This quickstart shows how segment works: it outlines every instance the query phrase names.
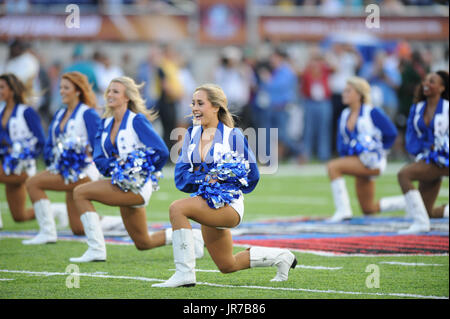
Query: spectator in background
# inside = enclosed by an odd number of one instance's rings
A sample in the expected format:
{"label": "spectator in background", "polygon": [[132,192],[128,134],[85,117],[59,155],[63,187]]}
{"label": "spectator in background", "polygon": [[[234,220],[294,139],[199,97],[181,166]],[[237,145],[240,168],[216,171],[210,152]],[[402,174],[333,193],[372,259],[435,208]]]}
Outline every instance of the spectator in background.
{"label": "spectator in background", "polygon": [[[342,93],[346,85],[347,80],[351,77],[356,75],[362,61],[362,59],[358,51],[350,44],[339,43],[335,43],[325,57],[327,62],[330,64],[334,71],[330,76],[329,83],[332,94],[331,99],[333,108],[332,127],[332,141],[336,141],[337,123],[338,119],[342,111],[345,107],[342,101]],[[332,150],[336,150],[335,143],[332,143]]]}
{"label": "spectator in background", "polygon": [[182,97],[178,102],[176,107],[177,117],[177,127],[183,127],[187,128],[192,124],[190,114],[192,114],[191,106],[192,102],[192,95],[197,85],[196,81],[191,71],[189,63],[185,57],[179,57],[179,74],[181,83],[184,89],[184,93]]}
{"label": "spectator in background", "polygon": [[315,46],[310,53],[310,59],[301,76],[301,87],[305,111],[305,125],[303,139],[303,156],[306,161],[311,158],[313,151],[317,150],[317,156],[320,161],[326,161],[331,157],[332,119],[333,112],[331,101],[331,90],[329,86],[329,80],[330,76],[334,70],[328,65],[319,49]]}
{"label": "spectator in background", "polygon": [[413,94],[410,93],[415,91],[416,84],[421,82],[424,77],[425,77],[427,70],[426,66],[421,57],[420,53],[416,51],[412,52],[408,42],[401,42],[397,47],[397,54],[399,58],[399,70],[402,79],[399,87],[397,91],[397,95],[399,103],[398,111],[395,122],[399,130],[399,139],[398,143],[400,148],[404,150],[404,137],[406,129],[407,120],[410,108],[413,103]]}
{"label": "spectator in background", "polygon": [[99,90],[95,70],[95,64],[93,59],[87,59],[83,57],[84,53],[84,46],[81,44],[77,44],[74,49],[72,56],[72,62],[64,69],[62,73],[72,72],[76,71],[81,73],[85,75],[88,79],[88,81],[92,87],[93,90],[97,97],[99,94]]}
{"label": "spectator in background", "polygon": [[145,101],[147,109],[155,108],[157,96],[156,95],[154,82],[155,80],[157,65],[159,62],[160,54],[161,56],[160,48],[150,46],[148,50],[148,54],[146,59],[140,63],[139,63],[136,76],[137,83],[143,83],[144,85],[142,89],[142,95]]}
{"label": "spectator in background", "polygon": [[112,63],[110,57],[103,53],[98,53],[98,59],[94,69],[97,83],[99,91],[97,95],[98,105],[101,111],[100,112],[102,115],[105,105],[104,94],[111,80],[115,78],[120,77],[124,74],[122,68]]}
{"label": "spectator in background", "polygon": [[[30,6],[29,0],[5,0],[4,3],[4,7],[5,13],[10,14],[25,14],[29,12]],[[1,10],[1,6],[0,4],[0,8]]]}
{"label": "spectator in background", "polygon": [[29,50],[29,45],[21,40],[14,40],[10,43],[9,50],[9,56],[7,61],[5,65],[5,70],[2,72],[8,73],[12,73],[24,84],[27,91],[31,92],[33,87],[33,83],[39,72],[40,64],[38,60]]}
{"label": "spectator in background", "polygon": [[50,66],[48,69],[49,78],[50,80],[51,102],[49,110],[52,117],[53,117],[54,113],[59,109],[62,103],[61,94],[60,96],[59,89],[60,75],[62,71],[62,63],[59,61],[54,61]]}
{"label": "spectator in background", "polygon": [[177,63],[175,49],[169,44],[161,45],[162,55],[158,62],[156,72],[157,72],[154,82],[157,94],[157,99],[156,108],[159,114],[163,128],[163,139],[170,150],[171,147],[176,142],[169,138],[172,131],[176,126],[176,106],[180,99],[183,97],[184,89],[180,80],[179,69]]}
{"label": "spectator in background", "polygon": [[248,105],[250,94],[250,83],[241,63],[242,57],[242,53],[239,48],[230,46],[224,48],[221,53],[220,60],[220,65],[216,70],[214,76],[215,83],[221,87],[227,96],[228,102],[228,107],[230,111],[235,117],[237,127],[243,128],[250,125],[248,124],[242,125],[244,122],[248,123],[248,119],[244,118],[245,109]]}
{"label": "spectator in background", "polygon": [[127,52],[123,54],[121,58],[121,68],[123,71],[124,75],[134,79],[136,78],[136,68],[132,61],[132,59],[129,53]]}
{"label": "spectator in background", "polygon": [[398,110],[398,100],[396,91],[401,84],[401,75],[398,69],[398,64],[397,60],[387,56],[386,52],[381,50],[377,52],[373,62],[365,64],[360,71],[360,76],[366,79],[372,87],[372,97],[373,105],[376,106],[382,107],[391,120],[395,120],[394,119]]}
{"label": "spectator in background", "polygon": [[266,129],[266,154],[271,150],[270,146],[270,128],[277,128],[279,142],[278,146],[279,158],[282,159],[289,155],[300,156],[300,146],[289,137],[288,130],[289,115],[287,108],[291,105],[297,103],[298,98],[297,93],[298,84],[297,77],[287,59],[288,55],[282,48],[276,48],[270,57],[270,70],[266,67],[259,68],[260,88],[260,92],[258,92],[258,102],[260,114],[259,116],[261,125]]}
{"label": "spectator in background", "polygon": [[37,94],[37,99],[36,108],[42,120],[42,125],[46,131],[50,123],[52,118],[52,114],[50,110],[51,100],[52,97],[51,92],[51,87],[50,78],[47,69],[43,67],[43,63],[40,63],[40,66],[37,78],[36,77],[34,86],[36,90]]}

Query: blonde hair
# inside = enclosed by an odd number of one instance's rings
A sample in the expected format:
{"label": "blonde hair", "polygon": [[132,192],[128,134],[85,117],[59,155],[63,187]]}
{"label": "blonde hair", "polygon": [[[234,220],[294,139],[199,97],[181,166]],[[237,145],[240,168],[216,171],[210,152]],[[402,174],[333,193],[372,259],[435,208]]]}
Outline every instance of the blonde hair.
{"label": "blonde hair", "polygon": [[208,100],[215,107],[219,107],[218,115],[218,119],[227,126],[233,128],[234,126],[234,120],[232,115],[228,108],[228,103],[227,98],[224,92],[220,86],[211,83],[207,83],[200,86],[196,88],[194,92],[200,91],[200,90],[205,92],[207,96]]}
{"label": "blonde hair", "polygon": [[87,76],[77,71],[69,72],[63,74],[61,78],[70,81],[74,85],[76,90],[80,92],[79,99],[81,102],[92,108],[96,108],[96,98],[95,94],[92,89],[92,87],[89,83]]}
{"label": "blonde hair", "polygon": [[368,82],[363,78],[355,76],[352,77],[351,77],[347,80],[347,84],[351,85],[357,92],[361,97],[361,103],[364,104],[371,104],[371,88]]}
{"label": "blonde hair", "polygon": [[[130,110],[135,113],[139,113],[143,114],[147,117],[149,121],[154,121],[158,117],[157,112],[151,111],[146,108],[145,101],[141,96],[139,90],[143,87],[145,83],[137,84],[135,82],[132,78],[126,76],[122,76],[113,79],[108,86],[104,94],[105,101],[107,98],[107,93],[110,87],[113,82],[120,83],[125,86],[125,95],[129,100],[127,107]],[[112,116],[112,111],[110,107],[106,106],[104,117],[108,117]]]}

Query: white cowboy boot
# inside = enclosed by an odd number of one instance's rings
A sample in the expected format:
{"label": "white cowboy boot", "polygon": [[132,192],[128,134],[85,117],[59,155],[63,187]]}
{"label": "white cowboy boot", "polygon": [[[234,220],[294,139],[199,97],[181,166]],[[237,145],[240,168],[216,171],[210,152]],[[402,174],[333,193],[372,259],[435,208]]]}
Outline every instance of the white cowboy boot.
{"label": "white cowboy boot", "polygon": [[3,227],[2,216],[1,217],[2,212],[1,214],[1,208],[0,210],[0,231]]}
{"label": "white cowboy boot", "polygon": [[[202,258],[204,254],[204,241],[202,235],[201,230],[197,229],[192,229],[193,234],[194,238],[195,258],[198,259]],[[171,245],[172,243],[172,236],[173,232],[172,228],[168,228],[166,229],[165,230],[165,237],[166,239],[165,244],[167,245]]]}
{"label": "white cowboy boot", "polygon": [[352,218],[352,211],[349,197],[344,178],[341,177],[331,181],[332,194],[336,210],[334,214],[328,221],[333,222],[337,222]]}
{"label": "white cowboy boot", "polygon": [[51,208],[53,215],[54,219],[58,221],[57,228],[59,229],[63,229],[69,226],[68,216],[67,207],[65,203],[53,203],[51,204]]}
{"label": "white cowboy boot", "polygon": [[449,218],[449,204],[447,204],[444,209],[443,216],[443,218]]}
{"label": "white cowboy boot", "polygon": [[104,237],[100,225],[99,215],[95,212],[87,212],[81,216],[80,220],[81,219],[87,239],[88,249],[81,257],[75,258],[70,258],[70,261],[80,263],[86,262],[101,261],[106,261],[106,249]]}
{"label": "white cowboy boot", "polygon": [[401,234],[413,234],[423,232],[430,232],[430,222],[429,217],[421,196],[420,192],[414,189],[409,191],[405,195],[407,215],[408,213],[413,219],[413,224],[407,229],[398,231]]}
{"label": "white cowboy boot", "polygon": [[272,282],[279,281],[287,281],[290,268],[295,268],[297,261],[296,257],[288,250],[284,249],[268,247],[251,247],[249,252],[250,252],[250,268],[259,267],[269,267],[276,266],[278,270],[276,276],[271,280]]}
{"label": "white cowboy boot", "polygon": [[125,227],[123,223],[122,217],[118,216],[102,216],[100,220],[100,224],[103,232],[121,229],[121,230],[126,228]]}
{"label": "white cowboy boot", "polygon": [[174,275],[165,282],[158,284],[153,284],[152,287],[181,287],[179,286],[188,287],[195,286],[196,282],[195,265],[195,258],[194,237],[191,229],[179,229],[172,232],[172,244],[174,257],[174,261],[176,270]]}
{"label": "white cowboy boot", "polygon": [[32,245],[52,243],[56,243],[57,239],[57,235],[55,222],[52,214],[50,201],[47,199],[41,199],[33,204],[36,219],[38,223],[39,227],[39,232],[34,238],[27,240],[22,241],[23,244],[28,245]]}
{"label": "white cowboy boot", "polygon": [[406,207],[406,203],[405,198],[402,194],[398,196],[386,197],[380,199],[379,203],[380,205],[380,212],[402,211],[404,211]]}

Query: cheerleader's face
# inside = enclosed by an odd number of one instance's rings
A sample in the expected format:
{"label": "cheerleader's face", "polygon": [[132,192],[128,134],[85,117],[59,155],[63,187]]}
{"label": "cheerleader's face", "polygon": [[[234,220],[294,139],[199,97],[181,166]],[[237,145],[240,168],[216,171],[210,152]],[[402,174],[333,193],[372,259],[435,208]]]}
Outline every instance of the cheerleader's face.
{"label": "cheerleader's face", "polygon": [[108,88],[106,94],[107,102],[107,106],[113,109],[119,108],[124,106],[126,107],[128,103],[129,99],[127,97],[125,93],[126,92],[126,88],[122,83],[116,82],[111,82],[111,83]]}
{"label": "cheerleader's face", "polygon": [[79,92],[77,91],[75,86],[72,82],[67,79],[63,78],[62,80],[61,78],[60,89],[60,93],[62,100],[63,104],[70,104],[77,100],[79,96]]}
{"label": "cheerleader's face", "polygon": [[428,74],[423,82],[423,94],[428,97],[428,96],[432,96],[441,95],[445,88],[442,83],[442,81],[439,75],[435,73],[430,73],[432,74]]}
{"label": "cheerleader's face", "polygon": [[218,108],[213,106],[208,99],[206,92],[202,90],[197,90],[199,91],[194,92],[191,106],[193,117],[193,123],[198,125],[200,124],[204,126],[213,125],[218,121]]}
{"label": "cheerleader's face", "polygon": [[0,80],[0,101],[6,101],[10,100],[13,96],[13,92],[10,88],[5,80],[1,79]]}
{"label": "cheerleader's face", "polygon": [[345,105],[349,105],[347,106],[358,104],[356,103],[360,103],[361,99],[361,97],[360,95],[352,85],[348,84],[347,84],[342,94],[342,103]]}

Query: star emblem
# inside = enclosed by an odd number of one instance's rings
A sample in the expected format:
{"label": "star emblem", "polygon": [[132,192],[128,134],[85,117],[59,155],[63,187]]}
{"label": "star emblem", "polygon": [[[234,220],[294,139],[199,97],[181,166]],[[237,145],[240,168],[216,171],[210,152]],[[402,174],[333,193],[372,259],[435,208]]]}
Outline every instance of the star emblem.
{"label": "star emblem", "polygon": [[182,243],[180,246],[181,251],[182,250],[186,250],[187,248],[187,244],[186,243]]}

